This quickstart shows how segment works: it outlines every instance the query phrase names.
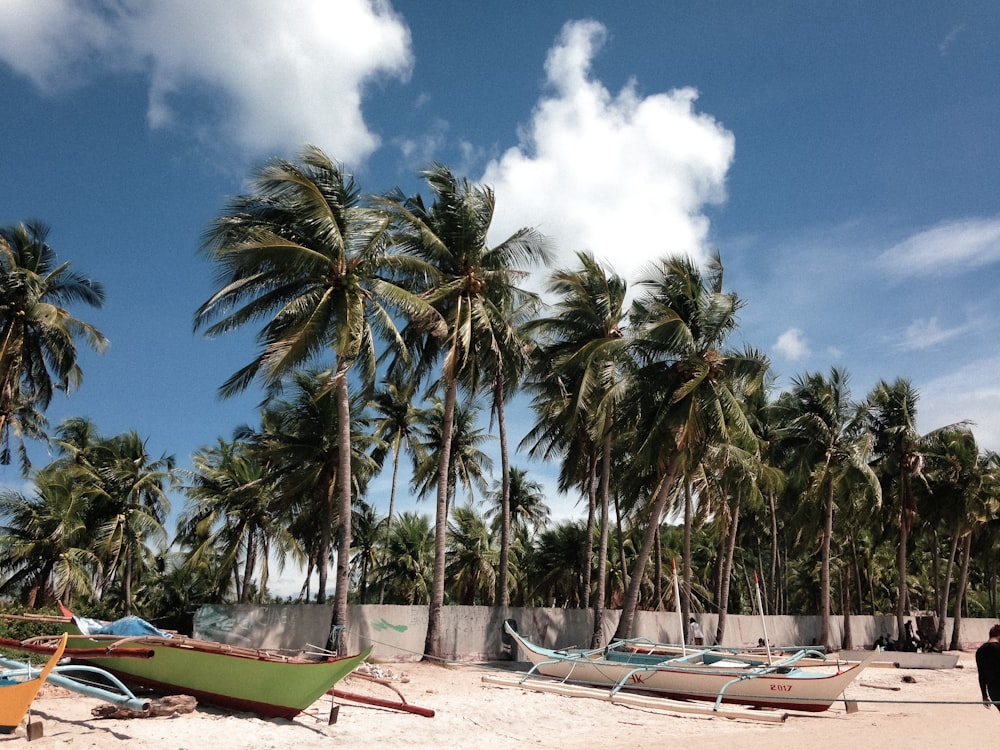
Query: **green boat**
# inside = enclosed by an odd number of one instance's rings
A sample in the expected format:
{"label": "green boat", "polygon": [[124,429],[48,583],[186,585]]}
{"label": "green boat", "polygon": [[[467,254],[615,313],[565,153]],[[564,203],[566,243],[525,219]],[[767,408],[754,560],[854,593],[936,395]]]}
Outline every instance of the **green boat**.
{"label": "green boat", "polygon": [[[157,693],[191,695],[201,702],[220,707],[254,713],[261,716],[291,719],[333,688],[336,683],[355,669],[371,653],[371,647],[355,655],[343,657],[326,654],[316,660],[269,650],[245,648],[169,634],[151,634],[131,635],[89,633],[87,623],[64,609],[67,618],[53,618],[65,623],[71,634],[66,648],[104,648],[110,656],[84,659],[84,663],[104,668],[130,686],[150,689]],[[152,652],[152,659],[115,658],[114,650],[119,649],[146,649]]]}

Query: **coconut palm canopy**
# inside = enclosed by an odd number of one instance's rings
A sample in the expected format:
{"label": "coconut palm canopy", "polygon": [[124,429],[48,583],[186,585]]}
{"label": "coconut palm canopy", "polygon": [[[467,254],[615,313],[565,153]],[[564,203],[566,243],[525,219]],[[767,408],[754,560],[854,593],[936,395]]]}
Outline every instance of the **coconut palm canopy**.
{"label": "coconut palm canopy", "polygon": [[[733,1],[680,13],[645,4],[591,8],[585,21],[558,4],[533,3],[512,23],[504,3],[484,8],[474,19],[436,7],[302,0],[294,14],[261,0],[250,0],[237,11],[221,6],[194,17],[172,4],[40,3],[0,7],[0,79],[9,102],[0,149],[0,227],[47,225],[56,268],[103,285],[104,299],[51,299],[23,312],[55,330],[6,383],[4,485],[30,502],[42,479],[22,480],[21,438],[36,472],[62,456],[44,441],[70,419],[87,416],[101,441],[137,433],[151,462],[173,455],[176,467],[193,473],[202,450],[267,432],[259,407],[270,398],[289,399],[300,367],[328,373],[337,394],[339,451],[327,451],[327,496],[290,497],[292,479],[273,490],[297,516],[297,540],[304,562],[292,583],[245,561],[260,545],[238,546],[239,575],[225,555],[205,560],[189,588],[252,597],[275,591],[325,598],[356,584],[361,568],[323,563],[363,499],[385,517],[393,504],[384,544],[405,513],[433,513],[434,561],[427,592],[435,607],[454,596],[440,589],[450,547],[447,510],[465,505],[464,486],[440,471],[435,494],[421,500],[408,475],[420,457],[365,421],[376,394],[410,367],[417,367],[416,409],[449,399],[431,378],[458,377],[457,400],[480,409],[493,467],[486,488],[523,468],[543,486],[554,523],[582,521],[598,541],[584,600],[603,582],[608,605],[632,589],[640,606],[667,600],[658,549],[674,540],[669,530],[628,523],[656,511],[681,530],[682,607],[744,606],[739,585],[727,594],[714,571],[732,568],[735,582],[754,549],[760,566],[791,589],[766,588],[771,607],[821,611],[823,558],[830,560],[831,615],[847,605],[894,610],[927,603],[940,612],[947,574],[954,581],[943,609],[953,611],[964,561],[988,558],[980,523],[989,523],[990,452],[1000,448],[1000,416],[986,387],[995,373],[997,216],[997,102],[989,64],[1000,20],[976,7],[758,9]],[[317,255],[302,254],[280,273],[302,272],[296,289],[272,287],[280,272],[267,264],[224,269],[214,250],[242,245],[244,236],[195,252],[212,221],[241,214],[230,195],[273,200],[258,219],[290,208],[257,177],[291,164],[307,174],[303,147],[311,143],[355,182],[360,209],[396,202],[415,216],[432,209],[450,180],[495,205],[483,247],[498,248],[526,227],[548,238],[548,263],[504,251],[479,268],[444,269],[438,247],[416,256],[434,272],[386,268],[381,283],[412,290],[454,327],[454,337],[405,337],[410,363],[381,347],[413,321],[374,286],[337,285],[336,242],[325,242],[326,277],[316,281]],[[629,315],[651,267],[680,257],[706,272],[716,248],[726,270],[721,292],[741,302],[724,341],[673,360],[667,326],[623,320],[620,340],[655,399],[615,399],[615,430],[574,418],[571,438],[537,432],[536,396],[549,408],[544,430],[569,425],[564,395],[595,395],[589,383],[552,381],[550,392],[524,357],[531,343],[504,331],[507,322],[558,317],[559,310],[530,310],[529,297],[489,288],[511,266],[507,291],[543,292],[553,271],[579,273],[582,252],[627,284]],[[835,368],[847,374],[865,429],[884,433],[884,400],[872,397],[877,384],[906,382],[916,397],[910,441],[959,425],[973,435],[911,449],[908,474],[898,472],[885,435],[874,439],[869,465],[879,480],[881,503],[866,508],[845,477],[834,495],[833,531],[789,481],[780,426],[765,407],[794,385]],[[508,497],[500,526],[495,598],[532,596],[528,541]],[[730,364],[760,360],[770,362],[764,405],[749,386],[714,389]],[[334,237],[309,210],[262,248]],[[182,549],[151,540],[151,569],[192,582]],[[171,539],[193,477],[180,473],[165,530]],[[215,339],[190,335],[191,314],[210,299],[198,334],[221,324]],[[449,294],[483,284],[484,295],[449,307]],[[981,502],[928,500],[981,487]],[[933,476],[949,463],[976,468],[954,480]],[[403,214],[394,213],[384,237],[400,240]],[[743,436],[737,404],[761,430]],[[839,581],[846,560],[868,581]],[[966,585],[983,592],[991,585],[972,568]],[[580,400],[578,416],[613,413]],[[126,580],[100,569],[94,585]],[[540,437],[547,462],[527,454]],[[347,255],[366,258],[360,238]]]}

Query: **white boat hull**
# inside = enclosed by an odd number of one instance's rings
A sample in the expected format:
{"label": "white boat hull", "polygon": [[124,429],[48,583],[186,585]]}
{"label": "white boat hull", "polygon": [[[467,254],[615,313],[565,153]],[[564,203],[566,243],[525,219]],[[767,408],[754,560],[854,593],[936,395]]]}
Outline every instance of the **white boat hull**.
{"label": "white boat hull", "polygon": [[607,686],[613,690],[647,691],[675,699],[709,700],[718,703],[734,703],[769,708],[815,712],[825,711],[841,696],[846,688],[864,669],[867,662],[833,665],[829,670],[745,665],[733,660],[718,661],[712,664],[697,663],[695,659],[681,664],[676,658],[667,658],[657,663],[644,664],[609,660],[601,652],[563,651],[546,649],[536,646],[515,633],[511,633],[518,643],[536,673],[563,681],[591,685]]}

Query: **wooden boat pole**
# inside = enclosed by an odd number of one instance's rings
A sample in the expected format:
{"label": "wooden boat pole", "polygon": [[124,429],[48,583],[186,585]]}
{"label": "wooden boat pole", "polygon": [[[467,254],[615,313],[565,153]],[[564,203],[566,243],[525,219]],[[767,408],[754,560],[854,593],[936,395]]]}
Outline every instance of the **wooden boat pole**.
{"label": "wooden boat pole", "polygon": [[435,717],[435,710],[421,707],[401,701],[382,699],[376,697],[359,694],[338,689],[332,689],[329,691],[334,697],[359,703],[395,710],[407,712],[430,718]]}

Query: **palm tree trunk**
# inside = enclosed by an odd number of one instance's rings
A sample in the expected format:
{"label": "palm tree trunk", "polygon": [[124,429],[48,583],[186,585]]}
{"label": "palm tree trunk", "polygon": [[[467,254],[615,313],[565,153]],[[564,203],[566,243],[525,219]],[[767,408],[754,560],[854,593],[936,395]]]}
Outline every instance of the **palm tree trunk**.
{"label": "palm tree trunk", "polygon": [[438,491],[437,496],[435,528],[435,553],[431,594],[428,612],[428,621],[424,652],[424,659],[439,659],[444,656],[441,641],[441,618],[445,589],[446,539],[447,530],[449,465],[453,433],[454,414],[457,397],[457,380],[451,377],[446,377],[446,391],[442,430],[441,453],[439,460]]}
{"label": "palm tree trunk", "polygon": [[662,582],[663,578],[662,553],[662,542],[660,530],[658,528],[654,540],[654,552],[653,556],[654,572],[654,585],[653,600],[657,611],[662,610],[663,589]]}
{"label": "palm tree trunk", "polygon": [[504,381],[501,373],[497,378],[494,388],[494,403],[497,414],[500,445],[502,475],[501,528],[501,539],[499,565],[497,580],[497,600],[500,606],[505,607],[509,606],[510,599],[509,590],[509,558],[511,515],[510,500],[510,469],[505,418],[504,401]]}
{"label": "palm tree trunk", "polygon": [[897,552],[898,584],[896,609],[897,631],[897,637],[901,642],[905,635],[904,615],[909,611],[908,602],[907,567],[907,550],[910,527],[910,517],[908,505],[908,484],[905,471],[901,470],[900,475],[900,511],[900,543]]}
{"label": "palm tree trunk", "polygon": [[591,597],[592,569],[594,529],[596,525],[597,489],[596,465],[598,460],[596,455],[592,452],[588,466],[588,472],[586,489],[588,501],[588,512],[586,530],[586,546],[584,562],[582,567],[580,601],[580,607],[590,607],[593,603]]}
{"label": "palm tree trunk", "polygon": [[[332,521],[322,523],[320,531],[320,537],[316,563],[318,581],[316,603],[326,603],[326,597],[331,550]],[[326,461],[314,492],[315,496],[314,501],[317,507],[322,509],[321,517],[324,521],[328,521],[332,516],[335,497],[335,484],[336,470],[331,464],[332,458]]]}
{"label": "palm tree trunk", "polygon": [[828,650],[832,650],[831,603],[831,575],[830,571],[831,555],[831,544],[833,533],[833,522],[835,501],[834,484],[828,477],[825,519],[822,542],[820,584],[821,606],[821,631],[819,641],[821,646],[825,646]]}
{"label": "palm tree trunk", "polygon": [[962,563],[960,577],[954,607],[952,632],[949,650],[958,650],[960,646],[959,639],[962,616],[962,605],[966,595],[969,568],[971,556],[971,550],[972,534],[970,533],[965,536],[963,543]]}
{"label": "palm tree trunk", "polygon": [[681,609],[685,643],[688,639],[688,626],[691,610],[691,594],[692,572],[691,545],[693,518],[693,513],[690,480],[685,476],[684,483],[684,522],[682,548],[682,571],[681,602],[677,604]]}
{"label": "palm tree trunk", "polygon": [[591,648],[598,648],[603,640],[603,617],[604,613],[607,582],[607,571],[609,528],[609,499],[611,455],[612,440],[610,430],[606,430],[603,445],[599,493],[600,505],[600,536],[598,554],[597,581],[593,610],[594,623],[591,644]]}
{"label": "palm tree trunk", "polygon": [[129,617],[132,613],[131,601],[132,597],[131,581],[132,575],[132,565],[131,552],[126,545],[125,550],[122,583],[124,606],[124,615]]}
{"label": "palm tree trunk", "polygon": [[243,575],[242,590],[238,599],[241,604],[247,603],[248,594],[252,578],[254,568],[255,552],[252,534],[247,533],[246,556]]}
{"label": "palm tree trunk", "polygon": [[[398,476],[401,448],[402,450],[402,436],[397,429],[394,451],[393,470],[391,484],[389,508],[386,524],[385,539],[385,548],[387,550],[391,536],[391,526],[393,518],[396,492],[398,483]],[[383,604],[386,585],[387,581],[383,578],[380,589],[379,600],[379,604]]]}
{"label": "palm tree trunk", "polygon": [[[333,620],[334,626],[345,626],[347,622],[350,569],[350,551],[352,540],[351,522],[352,518],[351,429],[350,405],[346,365],[338,362],[338,371],[336,387],[338,416],[338,470],[339,520],[337,546],[337,573]],[[339,639],[339,652],[344,653],[345,639]],[[327,525],[332,527],[332,518],[327,518]],[[332,514],[333,505],[329,503],[328,508]]]}
{"label": "palm tree trunk", "polygon": [[659,524],[665,507],[677,478],[678,471],[675,464],[662,478],[654,496],[647,526],[641,546],[637,553],[630,579],[622,604],[622,613],[613,639],[625,639],[630,637],[638,604],[643,574],[651,552],[656,528]]}
{"label": "palm tree trunk", "polygon": [[842,586],[841,597],[844,622],[843,627],[843,639],[842,648],[846,650],[853,649],[853,637],[851,627],[850,587],[849,585],[850,577],[849,572],[846,576],[842,566],[840,573]]}
{"label": "palm tree trunk", "polygon": [[621,593],[627,588],[629,580],[625,547],[625,537],[623,525],[623,515],[621,509],[619,498],[619,494],[615,492],[614,499],[616,518],[617,544],[622,588]]}
{"label": "palm tree trunk", "polygon": [[722,568],[718,607],[718,618],[715,643],[721,643],[724,635],[727,616],[731,577],[739,523],[740,504],[737,500],[733,509],[726,539],[726,545]]}
{"label": "palm tree trunk", "polygon": [[769,491],[768,495],[770,515],[771,531],[771,555],[770,568],[771,596],[770,611],[775,614],[779,614],[778,573],[779,556],[778,537],[778,524],[775,493]]}
{"label": "palm tree trunk", "polygon": [[938,605],[938,619],[937,628],[934,639],[935,646],[940,649],[944,649],[944,643],[948,602],[950,598],[950,588],[958,546],[959,538],[958,533],[953,533],[950,542],[949,556],[945,569],[945,575]]}

